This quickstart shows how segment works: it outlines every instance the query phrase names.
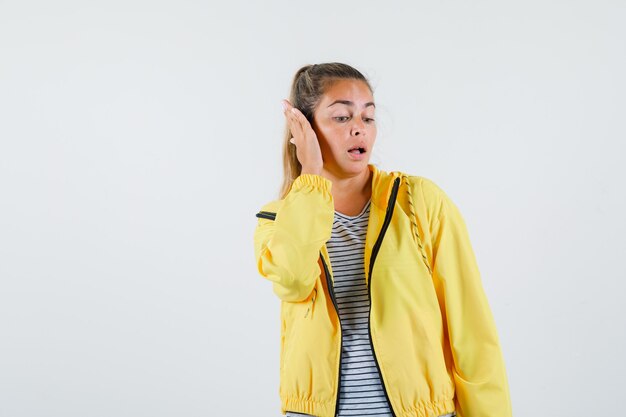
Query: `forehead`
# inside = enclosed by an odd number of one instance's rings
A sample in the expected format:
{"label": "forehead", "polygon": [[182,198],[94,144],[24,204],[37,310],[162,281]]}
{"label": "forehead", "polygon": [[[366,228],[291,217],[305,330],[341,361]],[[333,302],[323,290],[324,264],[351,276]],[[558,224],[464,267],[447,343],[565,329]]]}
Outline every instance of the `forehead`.
{"label": "forehead", "polygon": [[373,96],[369,88],[365,82],[361,80],[349,79],[343,79],[334,82],[327,88],[322,97],[322,103],[330,103],[336,100],[348,100],[354,102],[358,105],[361,102],[369,102],[373,101]]}

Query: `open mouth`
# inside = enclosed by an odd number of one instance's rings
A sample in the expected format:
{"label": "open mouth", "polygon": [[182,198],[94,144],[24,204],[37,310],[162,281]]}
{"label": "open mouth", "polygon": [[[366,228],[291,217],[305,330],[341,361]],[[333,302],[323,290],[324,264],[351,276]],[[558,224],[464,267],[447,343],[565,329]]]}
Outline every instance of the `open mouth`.
{"label": "open mouth", "polygon": [[360,147],[356,147],[349,150],[348,152],[355,154],[362,154],[366,152],[364,148]]}

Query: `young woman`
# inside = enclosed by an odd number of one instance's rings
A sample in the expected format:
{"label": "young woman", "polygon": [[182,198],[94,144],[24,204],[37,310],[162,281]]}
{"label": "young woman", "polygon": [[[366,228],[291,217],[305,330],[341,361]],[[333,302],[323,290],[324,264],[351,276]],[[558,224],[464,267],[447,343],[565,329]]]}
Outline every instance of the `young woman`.
{"label": "young woman", "polygon": [[356,69],[343,63],[327,63],[302,67],[294,77],[289,100],[283,102],[287,125],[283,150],[285,178],[279,199],[266,203],[259,212],[254,236],[255,258],[260,275],[272,282],[274,292],[281,301],[280,396],[282,413],[291,416],[320,416],[510,417],[512,413],[507,378],[498,335],[463,218],[458,209],[444,191],[428,178],[396,171],[386,172],[368,162],[376,139],[375,105],[372,88],[366,78]]}

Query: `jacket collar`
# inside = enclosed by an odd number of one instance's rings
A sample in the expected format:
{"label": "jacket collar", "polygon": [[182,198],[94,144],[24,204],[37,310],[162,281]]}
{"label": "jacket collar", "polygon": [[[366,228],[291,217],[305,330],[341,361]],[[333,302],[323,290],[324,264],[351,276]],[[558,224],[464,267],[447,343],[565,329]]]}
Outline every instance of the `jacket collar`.
{"label": "jacket collar", "polygon": [[395,180],[395,179],[402,174],[398,171],[388,172],[378,168],[373,164],[369,162],[368,167],[373,176],[372,181],[371,200],[372,204],[383,210],[387,208]]}

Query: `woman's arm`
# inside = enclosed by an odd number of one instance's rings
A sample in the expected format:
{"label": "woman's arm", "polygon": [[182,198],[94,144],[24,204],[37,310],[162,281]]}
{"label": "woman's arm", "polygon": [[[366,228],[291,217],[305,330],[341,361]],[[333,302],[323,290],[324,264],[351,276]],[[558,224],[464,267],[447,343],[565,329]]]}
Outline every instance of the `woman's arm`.
{"label": "woman's arm", "polygon": [[[317,262],[322,246],[330,239],[334,217],[334,204],[331,192],[332,182],[323,176],[314,174],[302,174],[295,179],[289,192],[279,206],[274,220],[259,217],[254,235],[254,246],[257,268],[261,276],[273,282],[273,290],[278,297],[285,301],[303,301],[312,293],[317,277],[322,273]],[[267,210],[268,206],[264,206],[262,210]]]}
{"label": "woman's arm", "polygon": [[441,201],[440,209],[432,230],[433,278],[446,317],[448,338],[454,362],[454,375],[456,390],[455,402],[459,417],[510,417],[512,413],[509,390],[504,361],[494,319],[482,285],[480,273],[465,222],[458,208],[446,194],[439,189]]}

